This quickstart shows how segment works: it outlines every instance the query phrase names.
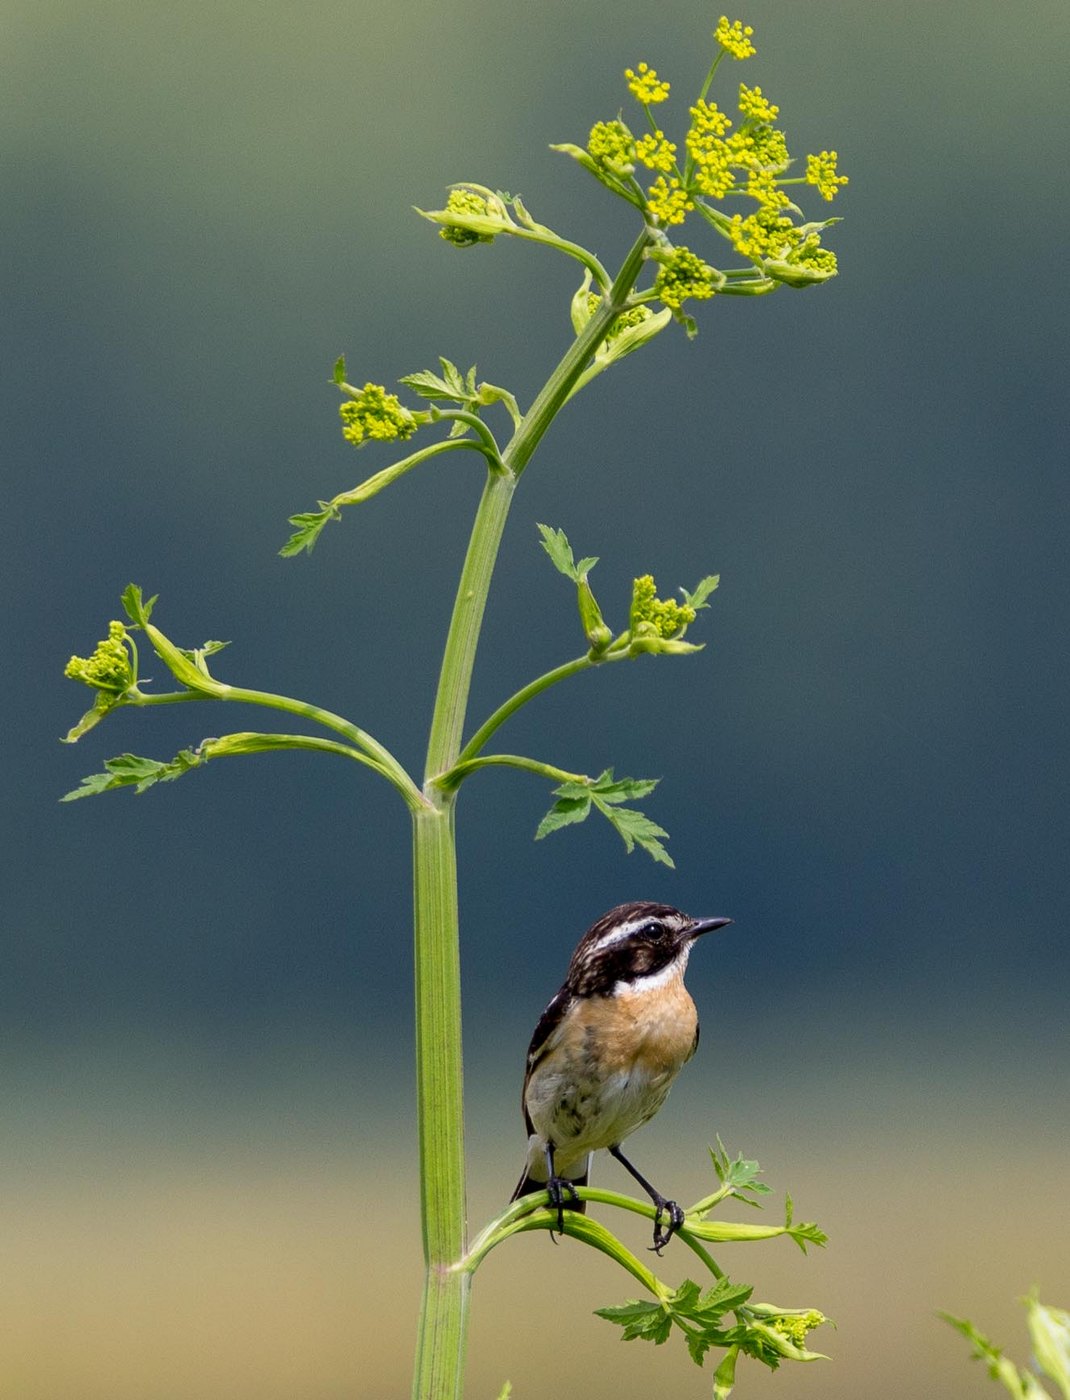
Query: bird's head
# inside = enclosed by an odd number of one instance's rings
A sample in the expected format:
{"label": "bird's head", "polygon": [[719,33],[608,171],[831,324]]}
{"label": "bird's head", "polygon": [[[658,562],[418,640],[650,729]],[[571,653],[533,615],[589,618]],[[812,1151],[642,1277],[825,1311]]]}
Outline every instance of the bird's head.
{"label": "bird's head", "polygon": [[578,996],[609,996],[620,983],[635,983],[661,975],[667,978],[682,973],[695,940],[703,934],[722,928],[733,921],[727,918],[694,919],[674,907],[651,902],[637,901],[619,905],[604,915],[589,928],[576,948],[570,964],[567,985]]}

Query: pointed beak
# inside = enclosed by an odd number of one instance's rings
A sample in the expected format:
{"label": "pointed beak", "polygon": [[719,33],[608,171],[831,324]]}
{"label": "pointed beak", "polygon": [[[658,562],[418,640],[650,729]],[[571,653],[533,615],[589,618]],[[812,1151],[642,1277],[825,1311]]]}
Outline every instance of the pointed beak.
{"label": "pointed beak", "polygon": [[722,929],[733,922],[732,918],[720,917],[696,920],[687,931],[687,937],[692,941],[704,934]]}

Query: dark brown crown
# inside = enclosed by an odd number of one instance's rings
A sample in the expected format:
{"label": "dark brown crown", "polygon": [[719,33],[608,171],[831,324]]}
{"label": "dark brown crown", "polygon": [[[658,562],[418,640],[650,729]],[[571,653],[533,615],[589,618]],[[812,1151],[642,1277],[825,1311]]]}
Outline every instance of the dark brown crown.
{"label": "dark brown crown", "polygon": [[618,982],[627,982],[659,972],[677,959],[699,923],[672,906],[652,902],[639,901],[621,904],[604,915],[587,930],[574,952],[565,984],[574,995],[585,997],[609,995]]}

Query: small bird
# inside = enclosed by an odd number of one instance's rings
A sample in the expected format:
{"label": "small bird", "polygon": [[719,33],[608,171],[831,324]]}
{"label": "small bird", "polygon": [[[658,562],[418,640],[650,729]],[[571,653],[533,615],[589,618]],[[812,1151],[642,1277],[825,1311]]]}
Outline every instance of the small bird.
{"label": "small bird", "polygon": [[587,1185],[592,1152],[606,1147],[648,1194],[656,1207],[652,1247],[658,1254],[684,1222],[679,1204],[661,1195],[622,1154],[619,1144],[660,1109],[680,1068],[694,1055],[700,1037],[696,1008],[682,981],[692,946],[697,937],[732,923],[728,918],[693,919],[671,906],[642,901],[620,904],[594,923],[582,937],[571,959],[566,980],[541,1015],[529,1048],[521,1103],[530,1140],[524,1172],[511,1200],[536,1192],[548,1191],[562,1233],[564,1208],[585,1211],[575,1187]]}

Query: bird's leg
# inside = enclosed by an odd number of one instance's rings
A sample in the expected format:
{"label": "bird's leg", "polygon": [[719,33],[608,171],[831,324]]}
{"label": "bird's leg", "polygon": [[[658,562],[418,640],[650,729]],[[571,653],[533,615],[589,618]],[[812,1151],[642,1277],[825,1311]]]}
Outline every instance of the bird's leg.
{"label": "bird's leg", "polygon": [[564,1213],[566,1196],[572,1204],[579,1207],[580,1199],[573,1183],[566,1178],[556,1175],[554,1163],[555,1148],[552,1143],[547,1143],[545,1150],[548,1175],[547,1186],[551,1206],[556,1208],[558,1215],[558,1233],[564,1235]]}
{"label": "bird's leg", "polygon": [[[656,1208],[652,1248],[658,1255],[684,1223],[684,1212],[676,1202],[661,1195],[639,1172],[622,1153],[618,1145],[609,1147],[609,1153],[617,1159],[649,1195]],[[663,1214],[668,1216],[668,1228],[664,1229],[662,1225]]]}

